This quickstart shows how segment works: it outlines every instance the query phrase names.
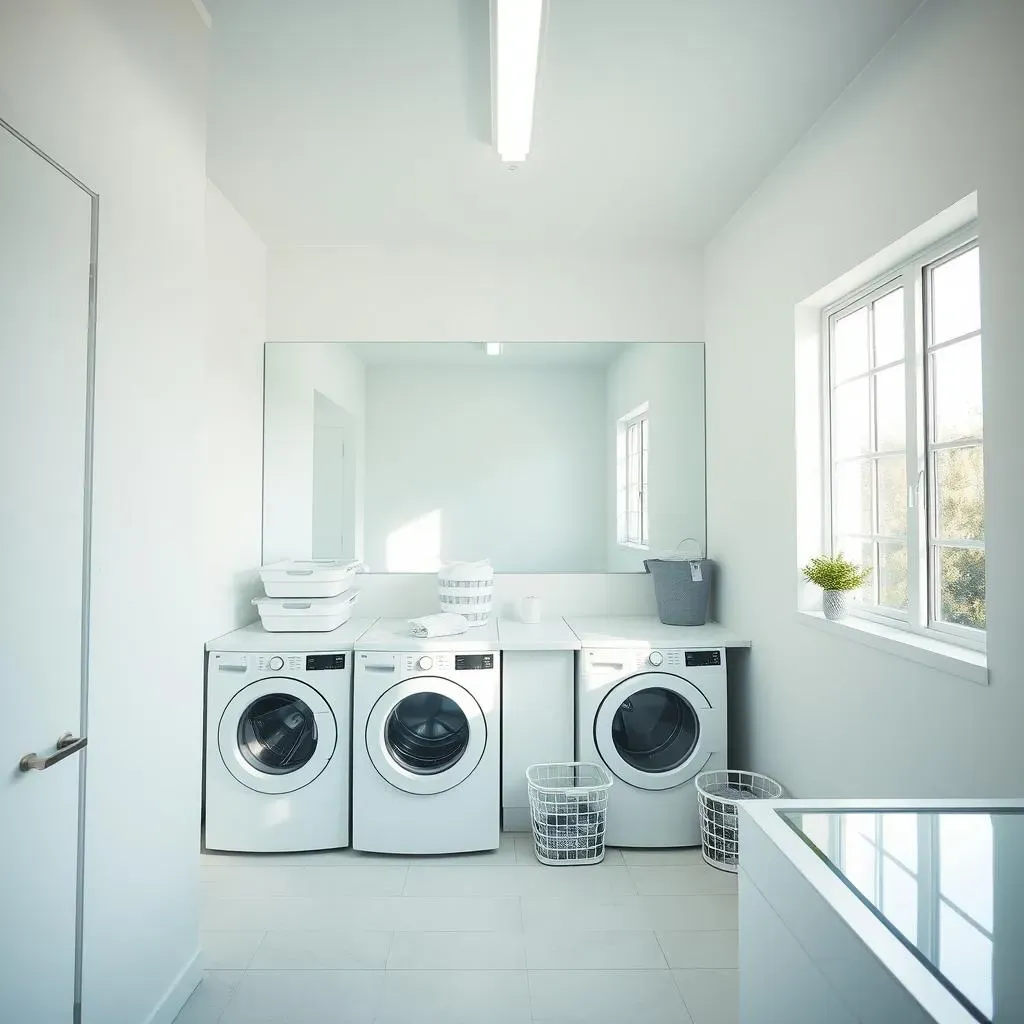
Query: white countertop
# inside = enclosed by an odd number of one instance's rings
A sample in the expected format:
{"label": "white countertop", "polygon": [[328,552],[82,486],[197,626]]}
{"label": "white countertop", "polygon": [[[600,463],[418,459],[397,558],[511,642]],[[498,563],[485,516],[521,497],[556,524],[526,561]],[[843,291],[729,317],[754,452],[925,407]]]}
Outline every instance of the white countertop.
{"label": "white countertop", "polygon": [[572,651],[579,650],[581,646],[579,639],[563,618],[547,618],[536,624],[524,623],[513,618],[499,617],[497,623],[499,640],[502,651]]}
{"label": "white countertop", "polygon": [[640,616],[604,617],[579,617],[567,616],[565,620],[568,626],[578,637],[582,648],[616,649],[657,647],[682,649],[724,647],[751,647],[751,642],[714,623],[701,626],[672,626],[663,624],[655,617]]}
{"label": "white countertop", "polygon": [[485,625],[471,628],[465,632],[451,636],[432,638],[420,638],[410,635],[409,618],[381,618],[361,636],[355,644],[356,651],[413,652],[429,652],[450,651],[474,653],[500,650],[497,625],[494,618]]}
{"label": "white countertop", "polygon": [[368,617],[353,617],[346,623],[331,632],[267,632],[262,626],[259,620],[207,642],[205,650],[213,652],[254,652],[291,653],[352,651],[356,640],[378,620]]}

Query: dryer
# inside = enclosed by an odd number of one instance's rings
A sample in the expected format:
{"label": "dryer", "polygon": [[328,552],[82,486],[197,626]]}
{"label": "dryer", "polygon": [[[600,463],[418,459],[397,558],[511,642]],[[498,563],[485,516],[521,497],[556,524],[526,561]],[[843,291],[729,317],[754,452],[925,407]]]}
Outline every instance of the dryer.
{"label": "dryer", "polygon": [[471,634],[437,639],[411,638],[406,620],[382,620],[359,640],[356,650],[353,707],[352,806],[352,846],[358,850],[383,853],[436,854],[497,849],[500,832],[500,657],[495,625],[475,628]]}
{"label": "dryer", "polygon": [[583,647],[577,667],[577,757],[605,765],[623,785],[616,787],[609,802],[606,841],[611,846],[642,847],[698,846],[701,840],[695,778],[699,772],[727,767],[726,659],[724,647],[699,650]]}
{"label": "dryer", "polygon": [[254,623],[208,644],[205,745],[205,848],[213,850],[256,852],[292,852],[346,847],[349,843],[349,775],[353,642],[374,620],[353,620],[332,633],[270,634]]}

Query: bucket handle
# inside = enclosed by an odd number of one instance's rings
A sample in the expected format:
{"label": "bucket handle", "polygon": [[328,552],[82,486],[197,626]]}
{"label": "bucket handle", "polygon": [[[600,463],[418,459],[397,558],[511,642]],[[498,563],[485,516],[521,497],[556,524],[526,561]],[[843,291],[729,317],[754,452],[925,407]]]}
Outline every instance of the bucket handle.
{"label": "bucket handle", "polygon": [[[677,555],[684,544],[691,543],[697,547],[697,560],[701,560],[705,557],[703,547],[698,539],[693,537],[687,537],[678,543],[672,554]],[[688,556],[683,556],[688,560],[694,560]]]}

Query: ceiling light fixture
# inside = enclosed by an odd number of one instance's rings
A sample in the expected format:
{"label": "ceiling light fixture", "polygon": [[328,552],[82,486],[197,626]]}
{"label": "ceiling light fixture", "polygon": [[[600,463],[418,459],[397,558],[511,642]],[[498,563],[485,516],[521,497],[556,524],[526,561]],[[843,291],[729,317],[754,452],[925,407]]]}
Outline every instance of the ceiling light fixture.
{"label": "ceiling light fixture", "polygon": [[491,0],[492,94],[495,144],[501,160],[507,163],[521,163],[528,154],[531,140],[540,38],[543,19],[544,0]]}
{"label": "ceiling light fixture", "polygon": [[486,342],[486,354],[490,356],[497,356],[501,354],[502,348],[502,343],[498,342]]}

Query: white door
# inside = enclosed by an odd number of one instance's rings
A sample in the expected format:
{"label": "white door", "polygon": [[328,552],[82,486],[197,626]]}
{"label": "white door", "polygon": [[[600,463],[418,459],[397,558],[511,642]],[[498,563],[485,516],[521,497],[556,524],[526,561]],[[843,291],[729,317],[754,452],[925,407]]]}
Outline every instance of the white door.
{"label": "white door", "polygon": [[4,597],[0,605],[0,819],[3,823],[0,888],[0,1021],[72,1024],[76,995],[76,933],[78,920],[81,742],[57,749],[59,736],[83,736],[89,428],[90,279],[93,197],[0,124],[0,548]]}

